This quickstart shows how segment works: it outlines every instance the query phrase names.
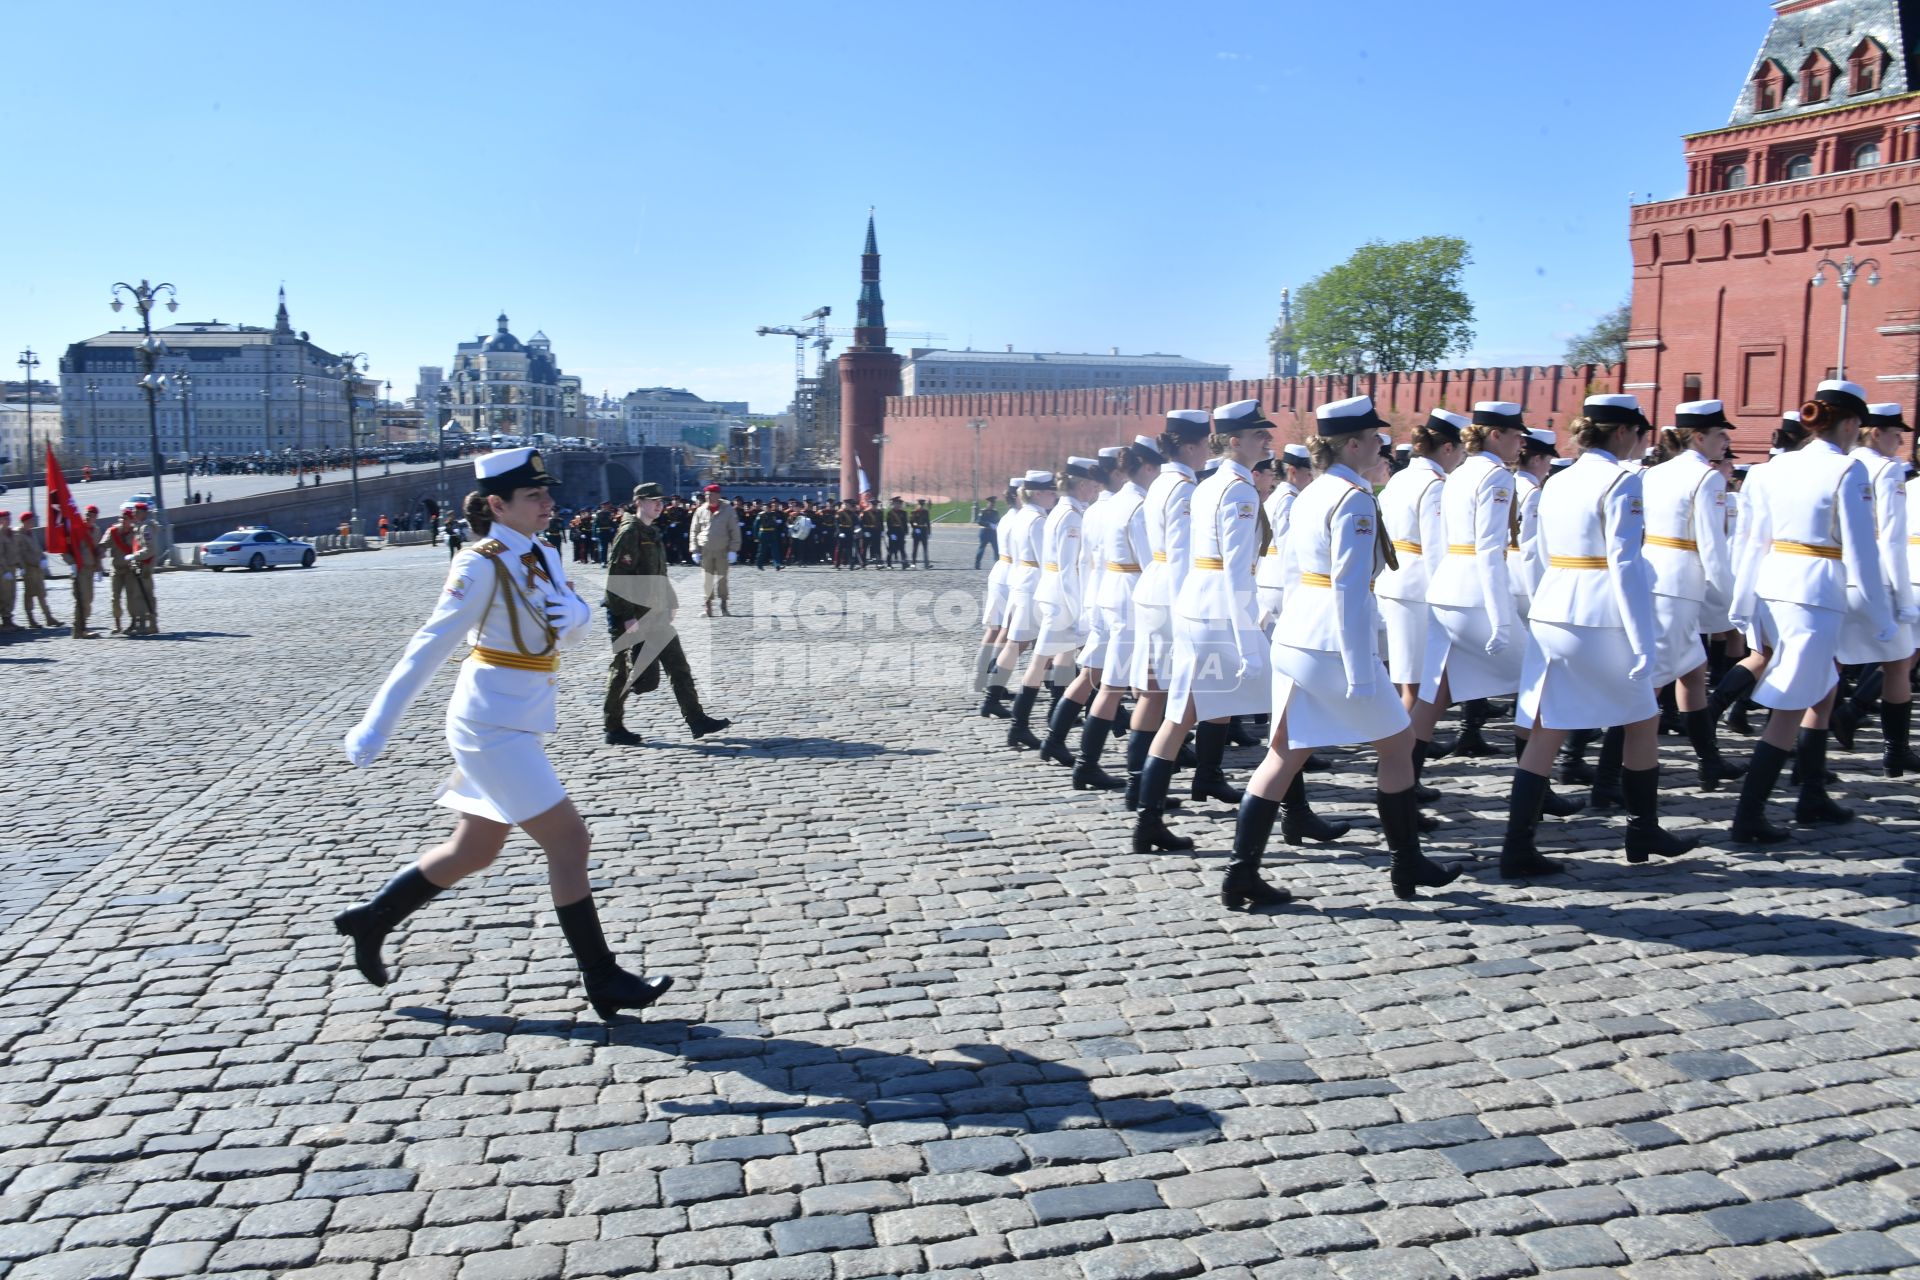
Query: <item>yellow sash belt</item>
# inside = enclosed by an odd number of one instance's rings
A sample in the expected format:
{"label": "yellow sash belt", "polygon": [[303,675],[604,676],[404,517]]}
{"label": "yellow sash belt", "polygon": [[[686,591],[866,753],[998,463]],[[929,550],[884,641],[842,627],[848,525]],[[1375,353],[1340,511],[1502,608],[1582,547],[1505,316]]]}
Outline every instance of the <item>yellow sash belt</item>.
{"label": "yellow sash belt", "polygon": [[468,656],[482,665],[530,671],[556,672],[561,665],[558,654],[540,655],[529,655],[475,645]]}
{"label": "yellow sash belt", "polygon": [[1549,567],[1579,570],[1602,570],[1608,568],[1608,559],[1604,556],[1577,556],[1549,555]]}
{"label": "yellow sash belt", "polygon": [[1810,544],[1782,541],[1774,541],[1771,548],[1776,552],[1795,555],[1834,560],[1843,559],[1840,547],[1821,544]]}

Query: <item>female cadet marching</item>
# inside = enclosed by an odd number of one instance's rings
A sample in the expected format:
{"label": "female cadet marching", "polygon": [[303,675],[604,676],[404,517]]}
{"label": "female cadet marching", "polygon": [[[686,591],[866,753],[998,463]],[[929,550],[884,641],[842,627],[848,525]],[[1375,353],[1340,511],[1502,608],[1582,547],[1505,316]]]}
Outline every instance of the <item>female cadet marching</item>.
{"label": "female cadet marching", "polygon": [[1870,664],[1875,668],[1860,680],[1853,695],[1835,706],[1832,719],[1833,734],[1849,751],[1854,745],[1854,731],[1874,701],[1879,701],[1884,737],[1883,774],[1896,778],[1915,765],[1910,747],[1911,675],[1915,642],[1913,623],[1920,615],[1908,570],[1907,461],[1901,454],[1901,433],[1906,429],[1898,403],[1872,404],[1853,455],[1866,468],[1873,493],[1881,568],[1896,614],[1896,636],[1881,644],[1871,635],[1861,583],[1849,583],[1849,610],[1841,632],[1837,659],[1842,666]]}
{"label": "female cadet marching", "polygon": [[1658,649],[1652,684],[1655,689],[1674,684],[1676,703],[1697,759],[1699,784],[1703,790],[1717,790],[1721,782],[1741,777],[1745,769],[1722,760],[1706,691],[1707,654],[1701,640],[1707,616],[1725,612],[1732,593],[1733,573],[1727,534],[1725,479],[1713,465],[1725,452],[1730,426],[1720,400],[1681,403],[1676,409],[1676,426],[1661,431],[1661,461],[1642,476],[1645,507],[1645,559],[1652,577]]}
{"label": "female cadet marching", "polygon": [[1538,535],[1547,566],[1532,602],[1528,644],[1516,719],[1531,732],[1515,772],[1500,870],[1504,879],[1551,875],[1562,868],[1537,852],[1533,839],[1554,758],[1567,730],[1624,726],[1622,784],[1630,817],[1625,846],[1629,862],[1644,863],[1651,855],[1676,856],[1694,848],[1698,841],[1671,835],[1658,826],[1658,710],[1652,678],[1658,647],[1651,578],[1642,554],[1645,523],[1640,469],[1622,467],[1651,429],[1632,395],[1590,396],[1572,427],[1582,451],[1577,460],[1541,492]]}
{"label": "female cadet marching", "polygon": [[[1103,551],[1106,539],[1106,522],[1113,497],[1126,481],[1119,468],[1124,447],[1101,447],[1094,460],[1094,478],[1098,486],[1081,515],[1081,571],[1076,604],[1080,645],[1074,658],[1079,667],[1070,684],[1060,691],[1048,717],[1049,731],[1040,753],[1042,759],[1074,769],[1078,761],[1066,748],[1066,739],[1082,712],[1094,701],[1103,676],[1100,665],[1109,643],[1105,617],[1097,604],[1104,572]],[[1114,781],[1109,789],[1119,788]]]}
{"label": "female cadet marching", "polygon": [[[1005,687],[1021,656],[1038,635],[1038,617],[1033,595],[1041,569],[1039,539],[1040,527],[1057,497],[1054,474],[1050,471],[1028,470],[1020,482],[1024,502],[1019,510],[1008,514],[999,525],[1002,554],[1010,557],[1007,570],[1007,602],[1002,646],[989,680],[990,686]],[[1032,701],[1030,697],[1025,704],[1030,716]]]}
{"label": "female cadet marching", "polygon": [[[1069,459],[1064,474],[1064,498],[1050,509],[1037,542],[1042,563],[1034,598],[1040,621],[1030,661],[1020,692],[1016,694],[1013,719],[1007,738],[1008,747],[1046,750],[1030,729],[1030,711],[1043,682],[1050,683],[1057,695],[1066,682],[1060,679],[1062,667],[1071,667],[1087,635],[1087,620],[1081,604],[1087,557],[1082,533],[1086,510],[1101,486],[1098,461],[1078,456]],[[1050,733],[1062,710],[1057,697],[1049,721]],[[1061,729],[1057,750],[1064,756],[1065,727]]]}
{"label": "female cadet marching", "polygon": [[[1397,565],[1383,571],[1376,585],[1379,609],[1387,639],[1387,661],[1391,683],[1398,687],[1403,704],[1411,712],[1418,700],[1431,623],[1428,594],[1431,571],[1446,553],[1441,509],[1445,480],[1462,460],[1462,435],[1470,424],[1466,417],[1437,407],[1413,433],[1409,463],[1391,478],[1377,496],[1379,515],[1395,552]],[[1420,772],[1428,742],[1415,743],[1415,773]]]}
{"label": "female cadet marching", "polygon": [[[983,636],[976,659],[975,688],[984,694],[979,713],[983,718],[1009,715],[1005,706],[1006,692],[1004,681],[993,683],[996,659],[1005,638],[1006,615],[1008,604],[1008,580],[1011,557],[1002,546],[990,571],[982,617]],[[1025,476],[1009,478],[1006,494],[1008,518],[1017,513],[1021,507],[1020,488]]]}
{"label": "female cadet marching", "polygon": [[588,1001],[603,1020],[653,1003],[671,987],[671,978],[645,979],[621,969],[603,936],[588,878],[589,833],[542,749],[541,736],[555,731],[558,649],[590,627],[593,615],[568,582],[558,553],[536,538],[552,517],[551,479],[534,449],[523,448],[484,454],[474,462],[478,488],[466,499],[464,515],[475,533],[489,535],[456,556],[437,606],[415,635],[343,746],[355,767],[368,767],[384,747],[403,713],[459,643],[470,643],[447,713],[445,732],[457,766],[436,799],[459,814],[452,836],[391,880],[374,898],[335,917],[336,929],[354,940],[355,965],[371,984],[383,987],[389,981],[380,946],[393,927],[434,896],[494,862],[514,825],[533,837],[546,855],[551,894],[561,926],[582,974]]}
{"label": "female cadet marching", "polygon": [[1730,835],[1735,841],[1767,844],[1785,841],[1791,833],[1767,820],[1764,807],[1784,763],[1797,755],[1801,786],[1794,820],[1806,826],[1849,822],[1853,814],[1826,794],[1827,717],[1837,680],[1835,663],[1840,632],[1849,608],[1848,583],[1857,584],[1867,632],[1877,644],[1888,644],[1899,634],[1893,604],[1880,563],[1871,487],[1865,466],[1849,454],[1869,413],[1861,387],[1848,381],[1821,381],[1813,399],[1801,408],[1801,425],[1810,438],[1798,449],[1766,464],[1767,483],[1744,489],[1743,521],[1748,527],[1748,550],[1736,582],[1733,616],[1737,626],[1762,618],[1772,641],[1772,654],[1751,695],[1754,702],[1772,713],[1752,756]]}
{"label": "female cadet marching", "polygon": [[1207,458],[1210,417],[1202,410],[1169,410],[1160,442],[1164,461],[1142,504],[1151,557],[1134,592],[1130,641],[1133,665],[1130,683],[1137,695],[1127,753],[1129,781],[1126,807],[1140,811],[1134,837],[1134,851],[1192,849],[1193,841],[1173,834],[1165,825],[1166,795],[1185,730],[1179,731],[1168,751],[1164,771],[1150,763],[1163,724],[1172,664],[1173,632],[1172,606],[1190,569],[1191,500],[1197,483],[1194,470]]}
{"label": "female cadet marching", "polygon": [[[1103,544],[1090,549],[1102,565],[1097,598],[1091,605],[1099,611],[1105,643],[1101,652],[1084,657],[1085,663],[1101,672],[1101,690],[1090,705],[1071,782],[1075,789],[1111,790],[1123,786],[1099,766],[1105,742],[1120,725],[1121,701],[1132,675],[1134,634],[1132,623],[1134,590],[1152,556],[1146,528],[1145,505],[1149,487],[1158,479],[1163,458],[1158,441],[1139,435],[1120,455],[1117,466],[1126,481],[1109,501],[1103,527]],[[1137,804],[1138,768],[1128,765],[1129,809]]]}
{"label": "female cadet marching", "polygon": [[1391,854],[1390,882],[1397,898],[1412,899],[1420,887],[1438,888],[1457,878],[1459,869],[1434,863],[1421,853],[1409,718],[1377,653],[1378,620],[1372,594],[1373,575],[1386,560],[1373,490],[1361,475],[1377,455],[1376,432],[1383,426],[1368,396],[1321,405],[1316,411],[1317,434],[1309,446],[1319,477],[1293,502],[1287,542],[1287,605],[1278,621],[1271,644],[1273,737],[1250,782],[1239,811],[1232,857],[1222,885],[1222,901],[1229,909],[1286,902],[1292,895],[1264,881],[1259,874],[1266,844],[1289,791],[1300,786],[1301,770],[1313,748],[1365,741],[1374,744],[1378,759],[1376,804]]}
{"label": "female cadet marching", "polygon": [[1289,443],[1283,448],[1276,462],[1276,483],[1263,504],[1267,525],[1268,545],[1256,564],[1255,578],[1259,625],[1270,636],[1284,603],[1284,549],[1291,518],[1291,509],[1300,492],[1311,479],[1311,456],[1303,445]]}

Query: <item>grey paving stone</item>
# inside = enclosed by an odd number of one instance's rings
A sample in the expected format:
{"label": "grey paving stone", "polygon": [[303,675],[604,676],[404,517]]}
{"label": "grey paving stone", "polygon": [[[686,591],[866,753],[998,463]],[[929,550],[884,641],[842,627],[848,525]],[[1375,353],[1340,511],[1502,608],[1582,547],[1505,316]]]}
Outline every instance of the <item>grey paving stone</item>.
{"label": "grey paving stone", "polygon": [[1614,1239],[1598,1226],[1584,1225],[1561,1227],[1527,1233],[1516,1238],[1515,1243],[1538,1263],[1543,1270],[1551,1271],[1595,1267],[1609,1267],[1624,1264],[1627,1260],[1625,1253]]}
{"label": "grey paving stone", "polygon": [[1774,1201],[1762,1203],[1731,1206],[1707,1211],[1705,1216],[1709,1225],[1734,1245],[1755,1245],[1829,1233],[1832,1229],[1830,1224],[1807,1208],[1792,1201]]}
{"label": "grey paving stone", "polygon": [[459,1272],[460,1280],[540,1280],[560,1273],[564,1265],[564,1251],[555,1246],[534,1246],[525,1248],[471,1254],[462,1260]]}
{"label": "grey paving stone", "polygon": [[659,1176],[659,1197],[667,1204],[686,1204],[741,1194],[745,1188],[743,1169],[738,1163],[722,1161],[663,1170]]}
{"label": "grey paving stone", "polygon": [[1113,1245],[1081,1255],[1078,1261],[1088,1280],[1172,1280],[1197,1274],[1202,1270],[1201,1261],[1183,1244],[1172,1240]]}
{"label": "grey paving stone", "polygon": [[141,1280],[164,1280],[201,1274],[216,1248],[212,1242],[181,1242],[154,1246],[142,1250],[132,1274]]}
{"label": "grey paving stone", "polygon": [[1139,1180],[1053,1188],[1037,1191],[1026,1197],[1037,1223],[1045,1224],[1167,1207],[1152,1183]]}
{"label": "grey paving stone", "polygon": [[1522,1136],[1469,1143],[1446,1148],[1440,1153],[1463,1174],[1472,1175],[1503,1169],[1564,1163],[1563,1159],[1538,1137]]}
{"label": "grey paving stone", "polygon": [[1746,1198],[1741,1192],[1714,1175],[1703,1171],[1692,1171],[1683,1173],[1632,1179],[1617,1184],[1617,1190],[1641,1212],[1654,1214],[1691,1212],[1742,1203]]}
{"label": "grey paving stone", "polygon": [[866,1214],[809,1217],[776,1224],[772,1227],[772,1240],[777,1251],[783,1255],[866,1248],[876,1244],[870,1219]]}
{"label": "grey paving stone", "polygon": [[1007,1173],[1025,1167],[1028,1157],[1020,1144],[1011,1138],[999,1137],[980,1137],[931,1142],[925,1145],[923,1152],[928,1170],[934,1173],[957,1173],[972,1172]]}
{"label": "grey paving stone", "polygon": [[1920,1265],[1920,1260],[1912,1253],[1889,1240],[1881,1233],[1869,1231],[1854,1231],[1820,1239],[1798,1241],[1797,1245],[1825,1276],[1853,1275],[1868,1276],[1888,1274],[1898,1268]]}
{"label": "grey paving stone", "polygon": [[1491,1139],[1493,1135],[1474,1117],[1458,1116],[1441,1119],[1388,1125],[1359,1130],[1355,1135],[1370,1151],[1383,1152],[1425,1147],[1442,1147]]}
{"label": "grey paving stone", "polygon": [[1128,1148],[1118,1135],[1107,1129],[1073,1129],[1050,1131],[1026,1135],[1018,1139],[1032,1164],[1038,1166],[1104,1161],[1121,1158],[1128,1154]]}

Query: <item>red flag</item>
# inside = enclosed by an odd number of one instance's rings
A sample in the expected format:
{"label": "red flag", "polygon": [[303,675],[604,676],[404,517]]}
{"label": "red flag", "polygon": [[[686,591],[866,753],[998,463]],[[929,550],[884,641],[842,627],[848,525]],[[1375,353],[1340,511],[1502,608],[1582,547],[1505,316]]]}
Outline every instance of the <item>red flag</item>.
{"label": "red flag", "polygon": [[80,513],[75,505],[72,493],[59,466],[53,448],[48,446],[46,458],[46,480],[48,492],[48,515],[46,531],[46,550],[52,554],[72,554],[74,545],[86,545],[91,541],[85,533]]}

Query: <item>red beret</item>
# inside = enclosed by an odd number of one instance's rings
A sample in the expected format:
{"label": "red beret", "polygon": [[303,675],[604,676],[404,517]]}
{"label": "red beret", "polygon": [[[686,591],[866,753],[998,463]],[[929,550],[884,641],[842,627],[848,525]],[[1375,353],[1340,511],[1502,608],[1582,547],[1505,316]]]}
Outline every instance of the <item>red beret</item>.
{"label": "red beret", "polygon": [[705,492],[712,493],[717,493],[721,492],[721,487],[717,484],[711,484],[705,487]]}
{"label": "red beret", "polygon": [[132,503],[132,509],[136,511],[145,511],[149,510],[149,504],[141,502]]}
{"label": "red beret", "polygon": [[7,510],[0,510],[0,518],[11,518],[12,513]]}
{"label": "red beret", "polygon": [[35,517],[33,512],[29,510],[20,516],[21,523],[31,523],[35,521]]}
{"label": "red beret", "polygon": [[84,508],[84,514],[91,515],[99,514],[99,507],[90,504]]}

